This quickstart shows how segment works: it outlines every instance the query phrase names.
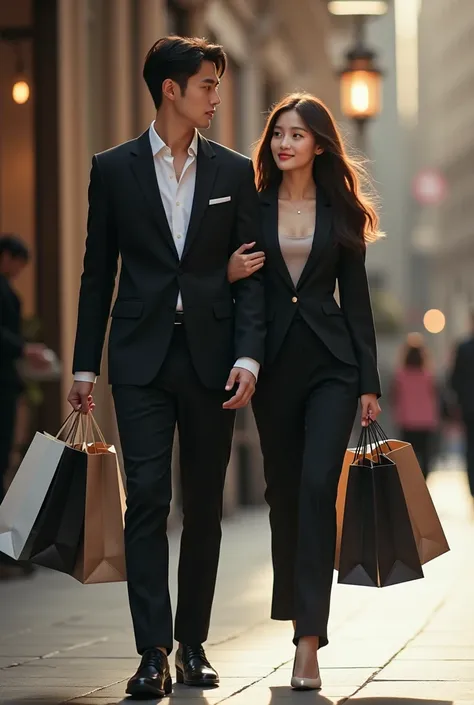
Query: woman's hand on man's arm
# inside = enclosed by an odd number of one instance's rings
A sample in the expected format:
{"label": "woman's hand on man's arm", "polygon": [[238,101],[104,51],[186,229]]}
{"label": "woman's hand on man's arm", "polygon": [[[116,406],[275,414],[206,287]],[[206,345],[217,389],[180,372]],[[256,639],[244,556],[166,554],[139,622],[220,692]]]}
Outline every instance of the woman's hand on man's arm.
{"label": "woman's hand on man's arm", "polygon": [[245,254],[246,250],[253,248],[256,242],[242,244],[232,255],[229,261],[227,273],[229,282],[231,283],[250,276],[257,271],[262,268],[265,262],[265,253],[261,251]]}

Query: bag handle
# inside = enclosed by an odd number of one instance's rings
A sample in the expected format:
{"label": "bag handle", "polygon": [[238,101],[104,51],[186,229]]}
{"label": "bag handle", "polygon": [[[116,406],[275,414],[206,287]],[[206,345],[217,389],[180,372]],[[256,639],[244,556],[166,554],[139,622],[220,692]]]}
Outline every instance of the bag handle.
{"label": "bag handle", "polygon": [[355,452],[354,459],[357,462],[363,461],[363,462],[367,461],[373,466],[373,461],[369,454],[367,454],[367,449],[370,444],[370,436],[368,427],[363,426],[361,431]]}
{"label": "bag handle", "polygon": [[386,445],[390,451],[391,449],[387,436],[379,424],[375,421],[370,421],[368,425],[363,427],[361,431],[355,452],[355,461],[368,461],[373,464],[372,458],[375,456],[375,462],[380,463],[383,452],[381,446]]}
{"label": "bag handle", "polygon": [[390,445],[388,437],[383,429],[379,423],[375,420],[370,423],[373,434],[379,444],[379,445],[383,445],[387,446],[388,450],[391,451],[392,449]]}
{"label": "bag handle", "polygon": [[381,461],[381,455],[382,455],[380,442],[376,432],[376,428],[373,426],[373,422],[369,422],[367,429],[368,436],[371,442],[370,444],[373,448],[372,455],[375,455],[377,461],[380,465]]}
{"label": "bag handle", "polygon": [[82,412],[73,410],[68,416],[64,422],[56,435],[56,439],[60,440],[72,447],[80,446],[81,450],[85,451],[87,447],[87,422]]}
{"label": "bag handle", "polygon": [[[76,437],[78,431],[79,425],[82,421],[80,412],[73,410],[67,417],[54,438],[61,440],[67,444],[71,444],[71,440],[74,441]],[[64,437],[61,436],[65,430],[66,432]]]}
{"label": "bag handle", "polygon": [[102,444],[106,446],[108,445],[102,432],[96,420],[91,411],[86,415],[87,433],[87,437],[92,439],[93,443],[97,442],[96,441],[96,436],[94,435],[94,431],[97,435],[97,437]]}
{"label": "bag handle", "polygon": [[[74,410],[70,412],[70,413],[66,418],[65,420],[58,431],[55,437],[57,439],[59,439],[61,434],[64,430],[69,422],[70,422],[72,418],[77,412]],[[78,421],[77,415],[74,419],[73,423],[79,422]]]}

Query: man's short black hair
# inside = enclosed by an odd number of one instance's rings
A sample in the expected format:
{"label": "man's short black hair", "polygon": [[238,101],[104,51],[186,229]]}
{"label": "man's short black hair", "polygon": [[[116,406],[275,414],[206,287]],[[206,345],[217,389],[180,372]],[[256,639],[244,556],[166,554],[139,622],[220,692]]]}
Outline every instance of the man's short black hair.
{"label": "man's short black hair", "polygon": [[203,61],[209,61],[215,64],[218,77],[222,77],[226,69],[227,59],[222,46],[209,43],[207,40],[199,38],[188,38],[177,36],[168,36],[160,39],[152,46],[146,57],[143,72],[143,76],[153,99],[156,109],[161,106],[163,97],[162,88],[163,81],[169,78],[177,82],[184,95],[189,78],[199,72]]}
{"label": "man's short black hair", "polygon": [[16,235],[12,234],[0,235],[0,258],[4,252],[8,252],[12,258],[25,260],[25,262],[29,260],[30,255],[29,250],[25,243]]}

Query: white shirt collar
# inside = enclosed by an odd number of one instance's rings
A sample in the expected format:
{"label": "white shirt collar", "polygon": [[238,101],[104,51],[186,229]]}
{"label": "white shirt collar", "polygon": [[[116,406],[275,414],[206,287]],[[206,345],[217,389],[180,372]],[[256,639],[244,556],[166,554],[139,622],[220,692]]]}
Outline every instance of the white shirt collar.
{"label": "white shirt collar", "polygon": [[[149,137],[153,155],[154,157],[163,151],[161,150],[166,150],[166,153],[171,154],[171,150],[162,139],[157,132],[155,128],[155,121],[153,121],[149,129]],[[198,141],[199,137],[198,132],[195,128],[193,139],[188,149],[188,154],[193,157],[197,157],[198,147]]]}

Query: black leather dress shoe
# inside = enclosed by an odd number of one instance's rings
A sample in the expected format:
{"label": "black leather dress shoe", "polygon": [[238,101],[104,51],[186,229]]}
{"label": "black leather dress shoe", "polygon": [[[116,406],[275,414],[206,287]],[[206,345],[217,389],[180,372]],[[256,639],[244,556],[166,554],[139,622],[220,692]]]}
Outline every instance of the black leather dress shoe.
{"label": "black leather dress shoe", "polygon": [[168,660],[164,653],[158,649],[150,649],[144,652],[140,665],[136,673],[128,682],[126,692],[127,694],[137,698],[152,698],[163,697],[170,694],[172,690],[172,681],[169,668]]}
{"label": "black leather dress shoe", "polygon": [[183,683],[189,686],[216,686],[219,682],[219,677],[216,671],[213,669],[206,656],[203,646],[200,644],[196,646],[181,645],[176,654],[176,678],[178,683]]}

